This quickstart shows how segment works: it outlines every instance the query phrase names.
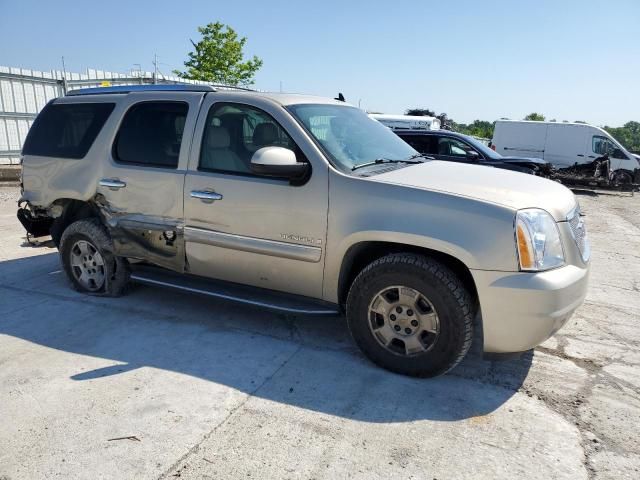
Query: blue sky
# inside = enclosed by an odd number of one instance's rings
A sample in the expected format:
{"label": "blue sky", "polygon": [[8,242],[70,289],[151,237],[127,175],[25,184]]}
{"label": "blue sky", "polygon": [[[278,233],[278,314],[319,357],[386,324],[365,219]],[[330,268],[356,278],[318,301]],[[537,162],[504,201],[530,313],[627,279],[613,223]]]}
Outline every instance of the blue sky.
{"label": "blue sky", "polygon": [[181,66],[190,48],[189,38],[197,38],[196,27],[217,20],[229,24],[248,39],[246,54],[260,56],[265,64],[256,77],[256,87],[262,89],[291,91],[331,96],[343,91],[348,101],[366,109],[399,114],[409,107],[420,106],[447,113],[458,122],[505,117],[517,119],[535,110],[558,120],[583,120],[600,125],[618,126],[629,120],[640,120],[640,0],[436,1],[417,0],[412,2],[323,0],[315,2],[231,0],[120,1],[64,1],[0,0],[0,65],[47,70],[60,67],[60,57],[64,54],[69,71],[90,68],[126,72],[137,63],[151,71],[154,52],[159,55],[160,69],[166,73]]}

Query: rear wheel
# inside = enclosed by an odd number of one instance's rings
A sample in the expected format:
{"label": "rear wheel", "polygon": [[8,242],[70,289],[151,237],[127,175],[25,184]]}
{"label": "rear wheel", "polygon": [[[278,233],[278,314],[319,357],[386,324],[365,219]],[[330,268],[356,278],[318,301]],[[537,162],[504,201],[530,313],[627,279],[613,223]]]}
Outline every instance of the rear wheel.
{"label": "rear wheel", "polygon": [[125,258],[113,256],[113,243],[104,226],[95,218],[90,218],[77,221],[68,226],[61,236],[59,249],[64,270],[75,289],[82,292],[110,296],[117,296],[123,293],[129,278],[129,267]]}
{"label": "rear wheel", "polygon": [[463,359],[470,347],[472,338],[473,301],[462,283],[448,268],[436,261],[423,256],[410,254],[392,254],[375,261],[361,272],[353,283],[347,299],[347,319],[353,338],[362,350],[372,361],[386,369],[406,375],[430,377],[446,373]]}

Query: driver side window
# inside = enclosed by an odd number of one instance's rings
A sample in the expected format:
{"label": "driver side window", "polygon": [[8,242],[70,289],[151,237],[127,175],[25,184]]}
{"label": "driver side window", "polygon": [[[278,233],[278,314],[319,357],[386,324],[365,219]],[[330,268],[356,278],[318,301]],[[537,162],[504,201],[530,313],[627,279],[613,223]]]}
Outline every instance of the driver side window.
{"label": "driver side window", "polygon": [[259,149],[270,146],[283,147],[294,151],[299,162],[306,161],[295,143],[282,127],[267,113],[257,108],[248,105],[225,103],[211,105],[206,121],[202,140],[198,170],[202,170],[245,175],[254,175],[251,171],[250,164],[253,154]]}
{"label": "driver side window", "polygon": [[455,139],[446,137],[438,138],[438,154],[441,155],[461,157],[466,157],[467,153],[471,148],[467,145],[462,142]]}
{"label": "driver side window", "polygon": [[608,138],[600,136],[592,136],[592,151],[597,154],[604,155],[610,152],[614,147]]}

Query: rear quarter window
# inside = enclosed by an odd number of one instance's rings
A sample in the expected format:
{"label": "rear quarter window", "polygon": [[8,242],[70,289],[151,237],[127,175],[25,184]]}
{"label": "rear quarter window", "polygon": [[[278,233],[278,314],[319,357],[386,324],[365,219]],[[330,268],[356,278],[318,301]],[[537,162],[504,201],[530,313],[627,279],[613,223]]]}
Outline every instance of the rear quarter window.
{"label": "rear quarter window", "polygon": [[37,117],[28,134],[22,151],[23,155],[30,155],[76,159],[84,158],[114,108],[115,103],[67,103],[61,104],[49,103]]}

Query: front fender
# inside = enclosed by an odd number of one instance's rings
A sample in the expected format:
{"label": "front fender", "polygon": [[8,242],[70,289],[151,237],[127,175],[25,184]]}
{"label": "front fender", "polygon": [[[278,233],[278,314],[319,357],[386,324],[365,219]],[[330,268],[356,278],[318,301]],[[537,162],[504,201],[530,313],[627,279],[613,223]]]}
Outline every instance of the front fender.
{"label": "front fender", "polygon": [[343,260],[351,247],[362,242],[386,242],[433,250],[456,258],[470,269],[510,271],[517,271],[517,263],[513,225],[515,211],[506,207],[457,195],[371,181],[361,178],[336,174],[330,178],[329,212],[323,297],[326,301],[336,302],[338,298],[339,280]]}

